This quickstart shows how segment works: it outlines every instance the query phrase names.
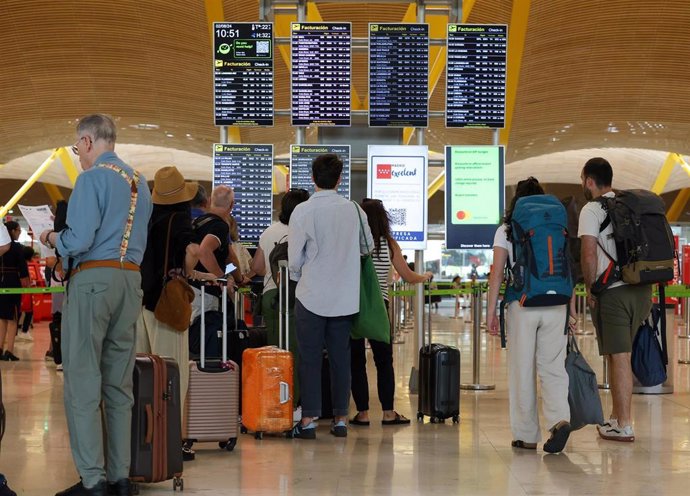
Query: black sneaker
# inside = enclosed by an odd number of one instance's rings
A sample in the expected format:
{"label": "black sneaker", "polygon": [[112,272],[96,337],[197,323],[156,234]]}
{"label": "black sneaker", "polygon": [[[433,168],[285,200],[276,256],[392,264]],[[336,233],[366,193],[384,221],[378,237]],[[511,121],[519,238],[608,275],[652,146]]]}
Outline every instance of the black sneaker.
{"label": "black sneaker", "polygon": [[316,425],[312,422],[306,426],[303,426],[301,422],[298,422],[294,427],[290,433],[290,437],[294,438],[307,439],[316,439]]}
{"label": "black sneaker", "polygon": [[551,428],[551,436],[544,444],[543,448],[546,453],[560,453],[565,447],[571,431],[571,426],[569,422],[565,421],[561,421]]}
{"label": "black sneaker", "polygon": [[0,496],[17,496],[17,494],[12,490],[11,490],[7,484],[7,480],[3,474],[0,474]]}
{"label": "black sneaker", "polygon": [[336,422],[334,421],[331,425],[330,433],[336,437],[347,437],[347,424],[343,421]]}
{"label": "black sneaker", "polygon": [[10,351],[5,351],[3,355],[2,356],[2,360],[7,361],[19,361],[20,359]]}
{"label": "black sneaker", "polygon": [[195,451],[194,451],[190,448],[186,447],[182,447],[182,457],[183,461],[193,461],[195,458]]}
{"label": "black sneaker", "polygon": [[108,491],[108,495],[121,496],[132,496],[131,484],[129,479],[121,479],[116,482],[108,482],[107,487]]}
{"label": "black sneaker", "polygon": [[59,492],[54,496],[107,496],[108,493],[106,481],[102,479],[96,486],[89,488],[84,487],[81,481],[74,485],[60,492]]}

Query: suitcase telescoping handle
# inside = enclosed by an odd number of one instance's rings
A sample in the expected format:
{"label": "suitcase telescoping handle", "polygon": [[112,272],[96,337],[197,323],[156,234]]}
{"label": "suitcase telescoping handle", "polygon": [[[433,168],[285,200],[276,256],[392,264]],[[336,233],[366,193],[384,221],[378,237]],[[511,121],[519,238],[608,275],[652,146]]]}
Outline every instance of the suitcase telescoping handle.
{"label": "suitcase telescoping handle", "polygon": [[[222,287],[221,299],[222,321],[222,361],[227,362],[227,281],[223,279],[218,279],[217,281]],[[201,302],[200,306],[201,310],[200,341],[200,364],[202,369],[205,368],[206,351],[205,348],[205,333],[206,329],[205,324],[205,285],[201,284]]]}
{"label": "suitcase telescoping handle", "polygon": [[[427,294],[427,305],[423,304],[421,310],[424,316],[425,307],[429,306],[428,307],[426,317],[422,319],[422,327],[421,331],[422,337],[422,348],[426,345],[430,345],[432,341],[431,328],[431,284],[421,283],[423,294],[426,290]],[[425,337],[427,337],[428,332],[428,342],[425,342]]]}
{"label": "suitcase telescoping handle", "polygon": [[289,350],[289,285],[289,275],[288,262],[285,260],[279,260],[279,283],[281,287],[278,288],[279,292],[279,348]]}

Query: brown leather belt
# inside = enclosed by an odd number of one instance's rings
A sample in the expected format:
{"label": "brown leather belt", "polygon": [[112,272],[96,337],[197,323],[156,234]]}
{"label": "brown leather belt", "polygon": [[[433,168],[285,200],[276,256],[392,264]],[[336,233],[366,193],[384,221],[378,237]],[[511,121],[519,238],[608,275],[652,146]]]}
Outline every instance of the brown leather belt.
{"label": "brown leather belt", "polygon": [[139,266],[131,262],[115,260],[90,260],[92,261],[81,262],[79,266],[72,271],[72,275],[84,270],[95,268],[112,268],[133,271],[138,271],[140,270]]}

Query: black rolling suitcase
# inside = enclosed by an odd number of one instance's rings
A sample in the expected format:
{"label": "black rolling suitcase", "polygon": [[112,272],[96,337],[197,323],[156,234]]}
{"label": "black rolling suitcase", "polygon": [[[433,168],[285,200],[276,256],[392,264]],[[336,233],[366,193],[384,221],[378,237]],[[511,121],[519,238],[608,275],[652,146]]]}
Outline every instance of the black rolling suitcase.
{"label": "black rolling suitcase", "polygon": [[[179,369],[175,359],[146,354],[137,354],[134,371],[134,405],[132,415],[132,432],[130,478],[133,483],[141,482],[150,483],[173,480],[173,490],[183,489],[182,468],[182,440]],[[134,486],[135,495],[138,489]]]}
{"label": "black rolling suitcase", "polygon": [[[441,422],[448,418],[452,419],[453,423],[459,423],[460,373],[460,353],[457,348],[444,345],[431,343],[431,320],[429,311],[427,320],[428,334],[428,344],[423,344],[419,354],[419,369],[418,410],[417,417],[418,421],[423,421],[424,416],[429,416],[432,423]],[[425,335],[423,328],[421,335]]]}

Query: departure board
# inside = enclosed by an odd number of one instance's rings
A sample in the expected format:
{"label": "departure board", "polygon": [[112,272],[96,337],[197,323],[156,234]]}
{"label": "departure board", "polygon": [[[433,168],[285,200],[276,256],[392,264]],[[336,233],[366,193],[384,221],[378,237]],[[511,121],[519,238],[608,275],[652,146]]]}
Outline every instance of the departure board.
{"label": "departure board", "polygon": [[479,25],[449,24],[447,42],[446,127],[505,128],[505,107],[507,32],[507,25]]}
{"label": "departure board", "polygon": [[322,126],[351,126],[350,106],[351,64],[351,23],[291,23],[291,41],[292,67],[291,71],[292,125],[297,126],[317,125]]}
{"label": "departure board", "polygon": [[428,71],[429,49],[429,28],[427,24],[383,24],[369,23],[369,93],[370,97],[369,126],[410,127],[428,127]]}
{"label": "departure board", "polygon": [[315,187],[312,177],[312,163],[314,159],[320,155],[327,154],[335,154],[343,161],[343,170],[341,174],[341,180],[337,188],[337,193],[348,199],[350,198],[350,145],[292,145],[290,159],[290,188],[301,188],[307,190],[310,195],[314,193]]}
{"label": "departure board", "polygon": [[272,184],[273,162],[273,145],[214,144],[213,162],[214,166],[213,181],[213,186],[226,185],[234,189],[235,203],[232,213],[239,226],[240,241],[247,246],[258,247],[259,237],[272,222]]}
{"label": "departure board", "polygon": [[273,23],[214,23],[214,82],[215,126],[273,126],[274,118]]}

